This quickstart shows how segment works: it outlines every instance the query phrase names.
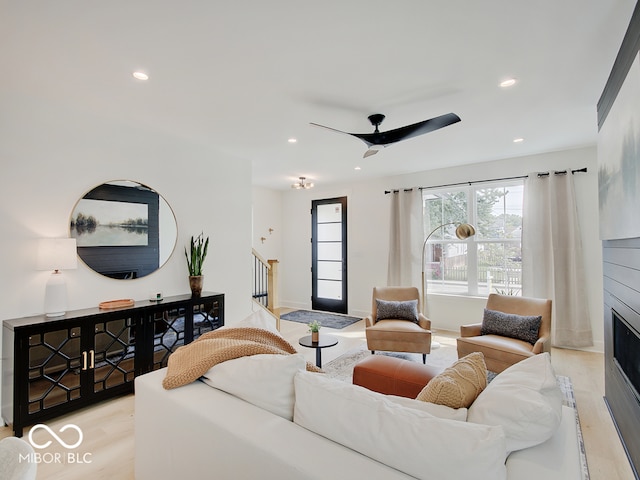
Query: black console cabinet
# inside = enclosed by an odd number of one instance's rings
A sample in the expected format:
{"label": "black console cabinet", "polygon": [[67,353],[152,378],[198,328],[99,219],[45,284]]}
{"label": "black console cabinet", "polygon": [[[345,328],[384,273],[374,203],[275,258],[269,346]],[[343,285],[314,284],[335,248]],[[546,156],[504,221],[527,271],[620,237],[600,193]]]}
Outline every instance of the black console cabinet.
{"label": "black console cabinet", "polygon": [[165,367],[169,356],[179,346],[189,343],[202,334],[224,325],[224,293],[203,293],[201,297],[186,295],[169,297],[159,302],[141,301],[130,307],[113,310],[88,309],[69,312],[63,317],[49,318],[44,315],[3,321],[2,417],[6,424],[12,424],[15,436],[22,436],[24,427],[40,422],[111,397],[132,392],[135,376]]}

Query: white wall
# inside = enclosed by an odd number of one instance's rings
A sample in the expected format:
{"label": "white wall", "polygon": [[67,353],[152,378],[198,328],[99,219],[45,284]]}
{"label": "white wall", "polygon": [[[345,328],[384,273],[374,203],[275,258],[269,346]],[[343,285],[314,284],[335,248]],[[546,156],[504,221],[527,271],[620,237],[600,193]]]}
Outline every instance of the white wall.
{"label": "white wall", "polygon": [[[349,314],[363,316],[370,311],[372,286],[386,285],[388,245],[388,199],[385,190],[418,186],[431,186],[452,183],[523,175],[533,172],[588,167],[588,173],[574,176],[584,252],[588,291],[588,298],[596,350],[603,351],[603,331],[601,311],[602,297],[602,261],[601,244],[598,238],[597,172],[595,147],[583,148],[438,170],[428,170],[412,174],[341,185],[319,186],[307,191],[290,191],[282,193],[282,214],[284,233],[282,246],[281,273],[281,305],[296,308],[311,308],[311,253],[310,236],[311,228],[310,209],[312,200],[342,196],[348,196],[348,292]],[[430,316],[435,328],[457,331],[462,324],[481,321],[485,298],[457,297],[430,294],[428,299]]]}
{"label": "white wall", "polygon": [[[252,216],[253,220],[252,235],[252,247],[265,259],[281,259],[283,231],[282,226],[282,196],[280,191],[259,187],[253,187],[252,192]],[[269,229],[273,230],[270,234]],[[263,242],[261,238],[265,239]]]}
{"label": "white wall", "polygon": [[165,132],[144,130],[144,126],[127,125],[125,111],[122,120],[97,117],[88,112],[39,99],[15,98],[3,103],[3,113],[0,117],[0,163],[2,171],[0,178],[0,254],[2,258],[2,274],[0,278],[0,320],[43,313],[44,287],[50,272],[35,271],[35,243],[39,237],[67,237],[71,212],[76,202],[86,191],[103,182],[116,179],[130,179],[146,184],[160,193],[172,208],[177,221],[178,237],[176,248],[165,266],[155,273],[139,279],[127,281],[108,279],[92,271],[79,260],[77,270],[65,271],[71,309],[94,307],[101,301],[120,298],[147,299],[150,292],[160,290],[166,295],[189,293],[186,264],[183,250],[191,235],[203,232],[211,237],[209,254],[204,267],[204,290],[225,292],[227,323],[238,320],[250,312],[251,274],[251,164],[182,138],[176,138]]}

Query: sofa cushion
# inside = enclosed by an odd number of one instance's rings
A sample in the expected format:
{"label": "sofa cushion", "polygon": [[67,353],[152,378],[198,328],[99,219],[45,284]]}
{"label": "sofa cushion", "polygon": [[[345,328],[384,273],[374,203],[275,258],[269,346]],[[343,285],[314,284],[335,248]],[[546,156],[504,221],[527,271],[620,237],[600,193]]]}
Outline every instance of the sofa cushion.
{"label": "sofa cushion", "polygon": [[379,299],[376,299],[376,321],[388,319],[403,320],[407,320],[418,323],[418,300],[396,301],[387,301]]}
{"label": "sofa cushion", "polygon": [[554,434],[560,424],[562,412],[562,394],[558,386],[548,353],[542,353],[516,363],[499,374],[495,378],[478,397],[468,410],[467,421],[488,425],[502,426],[505,432],[508,452],[524,449],[544,442]]}
{"label": "sofa cushion", "polygon": [[538,340],[539,330],[542,318],[541,316],[524,316],[496,311],[490,310],[485,308],[481,330],[481,335],[493,334],[525,341],[533,345]]}
{"label": "sofa cushion", "polygon": [[456,409],[461,408],[468,408],[485,388],[487,384],[487,370],[482,353],[474,352],[460,359],[431,380],[416,397],[417,400],[443,405]]}
{"label": "sofa cushion", "polygon": [[506,479],[504,433],[501,428],[437,418],[425,412],[395,404],[380,394],[315,373],[299,371],[294,379],[296,400],[294,412],[294,422],[305,428],[407,474],[422,479],[456,480],[464,478]]}
{"label": "sofa cushion", "polygon": [[243,319],[230,325],[224,325],[217,330],[229,328],[246,327],[260,328],[271,332],[277,335],[281,336],[281,334],[276,327],[276,318],[263,308],[260,308]]}
{"label": "sofa cushion", "polygon": [[446,419],[461,421],[466,421],[468,412],[467,408],[459,408],[455,409],[447,406],[418,400],[400,396],[390,395],[384,395],[387,400],[407,408],[411,408],[423,411],[435,417]]}
{"label": "sofa cushion", "polygon": [[259,354],[226,361],[214,366],[200,378],[203,382],[212,387],[220,389],[290,421],[293,419],[293,412],[295,400],[293,379],[298,370],[306,370],[306,361],[301,354],[288,355],[266,354]]}

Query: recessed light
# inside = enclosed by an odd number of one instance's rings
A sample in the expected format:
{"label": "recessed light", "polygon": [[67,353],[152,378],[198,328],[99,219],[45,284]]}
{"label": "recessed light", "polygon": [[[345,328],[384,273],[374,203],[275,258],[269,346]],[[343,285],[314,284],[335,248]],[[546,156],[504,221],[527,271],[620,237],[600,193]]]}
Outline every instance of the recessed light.
{"label": "recessed light", "polygon": [[524,141],[524,138],[518,137],[513,139],[513,143],[520,143]]}
{"label": "recessed light", "polygon": [[295,138],[289,138],[288,141],[288,143],[297,143],[297,139]]}
{"label": "recessed light", "polygon": [[356,166],[354,169],[358,171],[362,169],[361,168],[360,166]]}
{"label": "recessed light", "polygon": [[500,83],[499,86],[503,88],[511,87],[517,83],[517,80],[514,78],[508,78]]}
{"label": "recessed light", "polygon": [[132,73],[133,77],[139,80],[148,80],[148,75],[142,72],[137,71]]}

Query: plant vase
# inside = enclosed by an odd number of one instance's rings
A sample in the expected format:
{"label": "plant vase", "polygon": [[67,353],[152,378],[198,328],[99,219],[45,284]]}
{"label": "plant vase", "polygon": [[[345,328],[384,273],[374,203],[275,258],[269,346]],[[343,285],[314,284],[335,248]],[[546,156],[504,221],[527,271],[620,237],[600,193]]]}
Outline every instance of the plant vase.
{"label": "plant vase", "polygon": [[319,340],[319,331],[312,331],[311,334],[312,342],[317,343]]}
{"label": "plant vase", "polygon": [[189,280],[190,288],[192,293],[192,297],[200,297],[201,295],[203,285],[203,281],[204,275],[197,275],[195,276],[189,276]]}

